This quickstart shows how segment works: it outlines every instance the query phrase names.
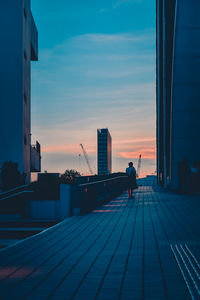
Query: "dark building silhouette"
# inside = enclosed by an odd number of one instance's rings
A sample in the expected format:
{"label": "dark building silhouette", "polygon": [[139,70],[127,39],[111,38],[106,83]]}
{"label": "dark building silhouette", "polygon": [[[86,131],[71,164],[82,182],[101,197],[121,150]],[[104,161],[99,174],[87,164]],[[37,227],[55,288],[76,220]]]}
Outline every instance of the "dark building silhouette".
{"label": "dark building silhouette", "polygon": [[199,16],[200,8],[200,0],[194,0],[190,1],[186,0],[177,1],[173,0],[157,0],[157,162],[158,182],[166,186],[168,185],[177,189],[179,180],[178,175],[178,165],[184,158],[188,159],[190,165],[196,160],[200,160],[200,67],[200,20]]}
{"label": "dark building silhouette", "polygon": [[112,139],[110,134],[107,128],[103,129],[98,129],[97,131],[98,149],[98,175],[109,174],[112,172]]}
{"label": "dark building silhouette", "polygon": [[38,142],[33,148],[31,145],[31,61],[38,61],[38,33],[31,10],[31,0],[20,0],[16,1],[0,0],[0,23],[1,27],[0,36],[2,42],[0,49],[1,62],[0,85],[1,104],[0,115],[0,139],[1,143],[0,154],[0,169],[5,162],[10,161],[17,163],[21,174],[24,173],[28,183],[30,180],[30,172],[40,171],[40,147]]}

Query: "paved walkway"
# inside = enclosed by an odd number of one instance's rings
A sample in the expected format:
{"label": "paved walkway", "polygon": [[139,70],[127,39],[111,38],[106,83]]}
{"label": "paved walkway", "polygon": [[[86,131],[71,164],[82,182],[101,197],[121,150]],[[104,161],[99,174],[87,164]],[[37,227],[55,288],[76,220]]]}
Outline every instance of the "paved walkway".
{"label": "paved walkway", "polygon": [[200,220],[199,216],[200,202],[199,197],[190,197],[156,191],[149,187],[141,187],[137,190],[135,199],[128,200],[127,193],[123,194],[96,210],[86,215],[69,219],[49,229],[14,246],[0,251],[0,299],[21,300],[26,299],[35,300],[52,299],[50,300],[73,299],[89,300],[96,299],[108,299],[112,300],[119,299],[153,299],[200,299]]}

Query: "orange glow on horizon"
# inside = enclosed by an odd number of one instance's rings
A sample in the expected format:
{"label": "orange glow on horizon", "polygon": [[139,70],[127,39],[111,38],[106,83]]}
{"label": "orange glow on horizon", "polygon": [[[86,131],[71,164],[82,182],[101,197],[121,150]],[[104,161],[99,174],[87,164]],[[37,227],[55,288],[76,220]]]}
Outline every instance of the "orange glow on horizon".
{"label": "orange glow on horizon", "polygon": [[[156,168],[155,163],[156,157],[156,153],[155,138],[151,137],[147,138],[147,137],[135,139],[136,140],[130,139],[118,139],[120,140],[115,139],[113,143],[113,160],[115,160],[113,164],[113,172],[124,172],[126,168],[126,162],[122,160],[127,160],[131,161],[133,160],[138,160],[140,153],[142,156],[142,165],[140,174],[140,178],[154,173]],[[66,143],[64,144],[47,144],[42,147],[42,153],[47,154],[53,154],[58,156],[62,154],[74,156],[74,160],[71,161],[70,167],[66,166],[65,168],[74,168],[79,170],[81,174],[85,176],[90,175],[84,159],[82,151],[80,147],[79,143]],[[91,160],[92,164],[95,165],[94,170],[96,170],[96,164],[97,150],[96,148],[97,144],[95,140],[92,144],[91,140],[90,142],[85,143],[86,150],[88,155]],[[64,166],[59,167],[47,171],[55,172],[59,171],[60,172],[64,171]],[[79,154],[81,154],[81,160],[77,159]],[[135,167],[137,167],[137,162],[135,161]],[[147,160],[149,160],[155,161],[153,162]],[[96,174],[97,171],[93,172]]]}
{"label": "orange glow on horizon", "polygon": [[145,144],[150,143],[154,143],[156,142],[156,138],[154,137],[145,137],[143,138],[127,139],[123,139],[115,141],[113,141],[113,145],[120,145],[135,144],[140,144],[138,145],[145,143]]}
{"label": "orange glow on horizon", "polygon": [[142,159],[155,159],[156,157],[156,151],[155,147],[151,147],[147,148],[143,149],[144,148],[138,149],[135,151],[118,152],[117,155],[117,156],[121,158],[132,159],[137,159],[141,153],[142,157]]}
{"label": "orange glow on horizon", "polygon": [[[58,145],[47,145],[42,147],[42,152],[45,153],[64,153],[73,154],[77,154],[77,155],[81,153],[82,155],[82,150],[80,148],[79,144],[62,144]],[[92,148],[94,147],[90,147],[87,151],[89,153],[95,153],[95,149]]]}
{"label": "orange glow on horizon", "polygon": [[42,152],[47,153],[61,153],[66,152],[71,153],[71,152],[79,154],[77,153],[81,152],[77,150],[79,150],[76,144],[64,144],[60,145],[51,145],[43,146],[42,148]]}
{"label": "orange glow on horizon", "polygon": [[[140,153],[141,155],[142,153],[142,158],[153,159],[156,157],[155,138],[151,137],[146,137],[142,138],[113,140],[113,149],[115,152],[117,157],[129,159],[134,158],[138,158]],[[42,148],[42,152],[45,153],[62,153],[75,154],[77,155],[81,153],[82,154],[79,143],[70,143],[66,144],[62,144],[44,145]],[[90,154],[96,154],[97,149],[96,148],[96,140],[95,142],[87,143],[86,151]]]}

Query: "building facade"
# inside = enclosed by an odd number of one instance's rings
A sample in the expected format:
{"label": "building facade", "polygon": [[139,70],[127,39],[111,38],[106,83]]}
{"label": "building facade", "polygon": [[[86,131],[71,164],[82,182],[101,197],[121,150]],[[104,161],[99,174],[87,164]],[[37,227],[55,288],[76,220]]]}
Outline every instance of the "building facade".
{"label": "building facade", "polygon": [[[1,143],[0,154],[0,167],[7,161],[18,163],[20,173],[26,174],[27,182],[30,182],[30,172],[32,171],[40,171],[40,147],[37,147],[36,151],[32,150],[31,145],[31,106],[30,102],[31,96],[31,61],[38,61],[38,34],[31,11],[30,4],[30,0],[2,0],[0,3],[0,26],[1,24],[0,37],[2,42],[0,49],[1,64],[0,75],[0,95],[1,99],[0,122],[0,139]],[[32,161],[37,161],[37,165],[33,165],[31,171],[31,154],[37,156]]]}
{"label": "building facade", "polygon": [[97,132],[97,136],[98,160],[98,175],[101,175],[108,174],[112,173],[112,139],[108,129],[106,128],[104,129],[98,129]]}
{"label": "building facade", "polygon": [[195,161],[200,160],[200,95],[200,20],[199,16],[200,8],[200,0],[194,0],[190,1],[184,0],[157,0],[157,99],[157,165],[158,183],[162,185],[177,188],[179,183],[178,170],[179,163],[186,157],[190,165]]}

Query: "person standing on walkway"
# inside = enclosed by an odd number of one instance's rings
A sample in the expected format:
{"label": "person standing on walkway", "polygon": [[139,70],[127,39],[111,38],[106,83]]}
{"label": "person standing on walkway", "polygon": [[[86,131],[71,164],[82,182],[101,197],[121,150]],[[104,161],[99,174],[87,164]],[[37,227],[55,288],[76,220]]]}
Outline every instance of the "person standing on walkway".
{"label": "person standing on walkway", "polygon": [[126,168],[126,173],[128,176],[128,193],[129,199],[132,198],[132,193],[133,189],[136,189],[137,188],[136,177],[136,171],[134,167],[132,162],[129,162],[128,166],[130,167]]}

